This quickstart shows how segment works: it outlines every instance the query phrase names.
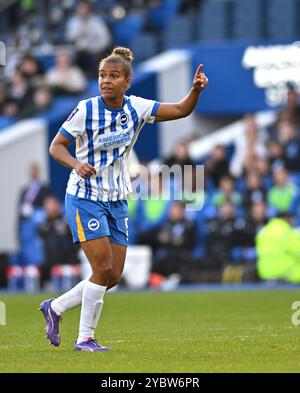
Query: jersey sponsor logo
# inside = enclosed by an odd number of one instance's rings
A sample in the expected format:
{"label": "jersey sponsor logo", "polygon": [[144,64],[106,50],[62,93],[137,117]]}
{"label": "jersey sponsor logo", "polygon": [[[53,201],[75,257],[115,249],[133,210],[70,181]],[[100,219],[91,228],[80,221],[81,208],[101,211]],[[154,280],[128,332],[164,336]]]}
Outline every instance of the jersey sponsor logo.
{"label": "jersey sponsor logo", "polygon": [[94,231],[98,230],[100,226],[100,222],[96,219],[93,219],[89,220],[88,224],[88,228],[93,231]]}
{"label": "jersey sponsor logo", "polygon": [[122,126],[127,124],[129,120],[129,116],[128,115],[124,113],[124,115],[123,113],[120,117],[120,123]]}
{"label": "jersey sponsor logo", "polygon": [[99,137],[98,143],[103,144],[103,148],[120,147],[124,145],[128,145],[131,141],[131,138],[130,131],[126,131],[126,132],[119,133],[112,135],[104,136],[100,138]]}
{"label": "jersey sponsor logo", "polygon": [[66,121],[70,121],[79,110],[77,107],[76,109],[74,109],[67,119]]}

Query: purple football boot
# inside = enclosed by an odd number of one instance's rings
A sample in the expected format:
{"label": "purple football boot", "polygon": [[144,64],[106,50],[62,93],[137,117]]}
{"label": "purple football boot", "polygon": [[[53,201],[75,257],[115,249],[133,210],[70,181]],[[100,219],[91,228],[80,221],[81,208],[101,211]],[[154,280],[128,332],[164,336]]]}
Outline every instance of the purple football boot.
{"label": "purple football boot", "polygon": [[39,309],[43,314],[46,321],[46,337],[50,340],[50,344],[54,345],[55,346],[59,346],[60,344],[59,327],[59,323],[62,319],[61,316],[57,315],[55,311],[54,311],[51,306],[51,302],[55,299],[50,299],[42,302]]}
{"label": "purple football boot", "polygon": [[96,339],[90,338],[89,339],[80,343],[75,342],[74,350],[79,351],[108,351],[111,349],[103,346],[98,343]]}

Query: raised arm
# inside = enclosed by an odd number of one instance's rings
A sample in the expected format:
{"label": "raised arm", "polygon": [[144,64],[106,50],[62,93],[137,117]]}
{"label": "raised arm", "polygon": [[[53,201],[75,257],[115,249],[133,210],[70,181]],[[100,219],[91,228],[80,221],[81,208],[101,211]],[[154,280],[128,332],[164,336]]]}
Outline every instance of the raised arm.
{"label": "raised arm", "polygon": [[74,169],[78,175],[85,179],[90,177],[95,174],[96,174],[96,170],[93,166],[88,163],[83,163],[78,160],[70,154],[68,150],[68,146],[72,143],[63,135],[59,131],[51,143],[49,151],[51,156],[58,162],[62,165],[69,168]]}
{"label": "raised arm", "polygon": [[191,114],[195,107],[197,103],[201,93],[204,89],[208,83],[208,79],[205,74],[201,72],[203,68],[203,63],[198,68],[195,74],[193,81],[193,85],[189,93],[182,100],[177,103],[161,103],[158,109],[156,117],[156,121],[160,122],[162,121],[173,120],[185,117]]}

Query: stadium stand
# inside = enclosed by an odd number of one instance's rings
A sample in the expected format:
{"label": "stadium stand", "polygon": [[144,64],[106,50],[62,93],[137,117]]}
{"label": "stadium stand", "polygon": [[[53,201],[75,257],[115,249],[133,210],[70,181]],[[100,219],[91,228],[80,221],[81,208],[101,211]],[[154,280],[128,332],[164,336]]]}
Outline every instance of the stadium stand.
{"label": "stadium stand", "polygon": [[264,12],[265,2],[261,0],[254,0],[250,1],[244,0],[240,0],[235,3],[233,18],[233,39],[256,39],[261,38],[264,34],[265,27]]}
{"label": "stadium stand", "polygon": [[267,21],[266,25],[267,29],[267,36],[274,39],[283,38],[296,37],[299,33],[299,14],[300,8],[299,1],[295,0],[268,0],[266,8]]}
{"label": "stadium stand", "polygon": [[137,14],[128,14],[125,18],[114,24],[113,29],[113,33],[114,41],[116,45],[125,46],[130,46],[135,36],[139,35],[143,31],[144,23],[144,16]]}
{"label": "stadium stand", "polygon": [[[163,34],[163,47],[166,51],[168,49],[177,48],[186,45],[194,41],[194,27],[195,25],[194,20],[194,16],[190,14],[185,15],[181,15],[176,17],[172,19],[166,28]],[[180,32],[180,34],[177,33]]]}
{"label": "stadium stand", "polygon": [[[175,208],[172,200],[129,201],[131,224],[130,243],[153,247],[155,263],[151,272],[162,275],[162,281],[171,274],[179,274],[179,283],[257,281],[255,236],[268,220],[281,212],[292,213],[296,225],[300,226],[300,168],[299,164],[300,136],[300,110],[297,90],[290,86],[288,102],[269,124],[259,125],[256,116],[246,116],[245,112],[234,140],[224,141],[220,135],[202,156],[190,154],[185,158],[192,165],[205,164],[205,204],[202,210],[186,213],[185,217],[176,217],[176,226],[172,220],[170,211]],[[7,66],[0,70],[3,77],[0,81],[0,132],[23,118],[43,117],[49,127],[49,140],[53,137],[60,124],[80,99],[97,94],[97,80],[78,63],[78,48],[70,44],[66,34],[68,24],[80,2],[71,0],[67,2],[43,2],[25,1],[5,3],[0,10],[0,38],[8,47]],[[145,1],[92,1],[95,12],[111,33],[114,44],[130,46],[134,53],[137,65],[152,58],[165,50],[214,41],[219,45],[230,40],[251,40],[255,41],[267,38],[274,40],[294,39],[300,35],[300,0],[206,0],[191,2],[177,0]],[[7,274],[9,288],[13,290],[26,289],[25,275],[36,278],[37,274],[33,267],[38,267],[38,278],[43,265],[44,256],[38,227],[46,223],[45,215],[36,210],[20,229],[21,246],[18,253],[9,255],[10,265]],[[81,88],[71,91],[50,81],[57,53],[60,49],[67,50],[74,62],[67,67],[75,67],[82,77]],[[177,250],[174,244],[189,225],[193,228],[194,242],[188,245],[187,259],[171,269],[160,269],[158,260],[169,261]],[[147,80],[137,71],[134,83],[140,83],[134,92],[138,93],[143,89],[152,94],[157,83],[153,72]],[[56,290],[62,283],[63,269],[57,268],[53,270],[53,284]],[[188,138],[181,143],[183,148],[190,152],[198,142]],[[76,281],[79,272],[76,267],[72,274],[65,269],[65,275]],[[186,198],[185,203],[201,203],[202,194],[197,201],[191,196]],[[60,184],[54,182],[53,186],[56,194],[61,193]],[[173,154],[169,162],[180,163],[180,158]],[[60,176],[68,172],[62,168],[56,171]],[[167,161],[169,157],[156,157],[159,162]],[[7,267],[7,254],[0,258]],[[27,284],[28,292],[37,287]],[[164,184],[160,184],[160,193],[164,192]],[[6,285],[7,281],[0,277],[0,283]],[[172,184],[174,193],[177,185],[175,180]],[[162,240],[169,235],[169,243]],[[11,26],[13,19],[16,23],[13,30]],[[97,67],[96,61],[92,66]]]}
{"label": "stadium stand", "polygon": [[231,22],[232,6],[233,4],[231,0],[220,1],[214,0],[206,0],[203,4],[199,11],[197,24],[198,28],[197,35],[199,40],[222,40],[230,38],[231,34],[231,28],[232,24]]}

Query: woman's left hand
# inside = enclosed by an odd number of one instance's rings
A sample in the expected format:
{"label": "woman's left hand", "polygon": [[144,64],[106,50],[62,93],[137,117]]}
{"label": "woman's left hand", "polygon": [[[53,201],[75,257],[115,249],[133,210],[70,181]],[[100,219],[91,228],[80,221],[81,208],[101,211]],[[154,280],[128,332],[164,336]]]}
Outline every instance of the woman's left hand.
{"label": "woman's left hand", "polygon": [[203,64],[201,64],[198,68],[195,74],[193,82],[193,88],[201,92],[204,90],[208,83],[208,79],[205,74],[201,72],[203,68]]}

